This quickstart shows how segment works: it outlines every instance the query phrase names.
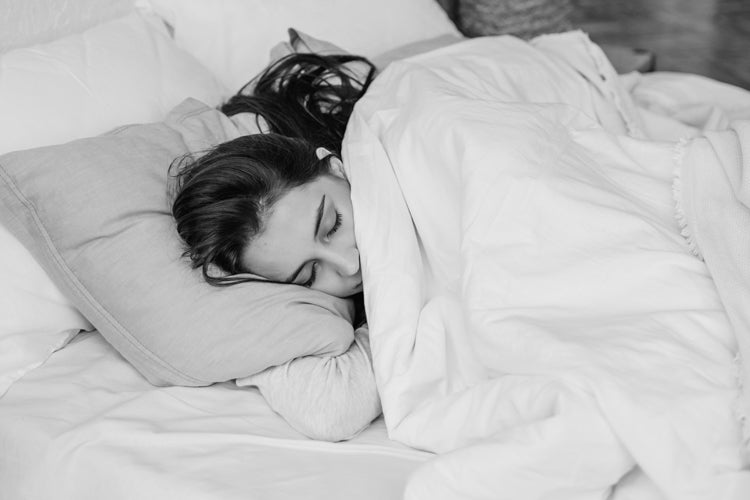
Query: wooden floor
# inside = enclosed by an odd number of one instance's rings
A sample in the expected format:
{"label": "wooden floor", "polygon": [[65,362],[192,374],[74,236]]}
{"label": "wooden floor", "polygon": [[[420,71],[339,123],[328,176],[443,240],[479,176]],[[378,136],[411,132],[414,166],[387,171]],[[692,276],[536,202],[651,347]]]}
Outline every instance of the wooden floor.
{"label": "wooden floor", "polygon": [[647,49],[656,54],[656,70],[690,72],[704,75],[750,90],[750,0],[573,0],[576,5],[574,20],[575,24],[589,33],[592,40],[602,44],[614,44]]}

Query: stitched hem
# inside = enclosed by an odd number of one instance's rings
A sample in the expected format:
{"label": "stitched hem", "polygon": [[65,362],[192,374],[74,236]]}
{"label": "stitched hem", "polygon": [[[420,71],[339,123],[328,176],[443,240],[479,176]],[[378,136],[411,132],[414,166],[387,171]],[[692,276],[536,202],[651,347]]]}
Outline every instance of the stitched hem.
{"label": "stitched hem", "polygon": [[681,235],[685,238],[691,253],[702,260],[703,258],[693,235],[690,229],[687,218],[683,206],[683,185],[681,177],[684,159],[689,141],[687,138],[681,138],[675,145],[673,151],[673,160],[674,164],[672,190],[672,194],[675,205],[675,218],[677,221]]}
{"label": "stitched hem", "polygon": [[[106,331],[118,336],[125,343],[134,349],[140,356],[139,362],[146,360],[152,361],[172,376],[168,380],[180,379],[182,384],[195,384],[201,386],[213,383],[201,380],[184,373],[159,357],[143,344],[111,314],[100,302],[96,300],[69,265],[54,243],[38,212],[36,207],[26,196],[16,183],[14,179],[0,163],[0,184],[5,184],[6,188],[13,196],[17,204],[24,209],[23,216],[33,221],[30,231],[37,234],[33,238],[41,237],[42,243],[39,248],[51,262],[51,266],[65,281],[64,288],[69,290],[76,295],[103,320],[103,325],[93,324],[95,328],[101,332],[100,326],[107,326]],[[161,381],[167,377],[158,371],[153,370],[143,371],[144,364],[132,362],[144,376],[158,376]]]}

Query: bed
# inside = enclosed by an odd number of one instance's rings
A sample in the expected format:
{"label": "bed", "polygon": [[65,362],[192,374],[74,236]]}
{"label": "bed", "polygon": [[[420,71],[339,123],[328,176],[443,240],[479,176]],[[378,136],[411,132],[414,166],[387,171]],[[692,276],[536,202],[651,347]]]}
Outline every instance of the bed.
{"label": "bed", "polygon": [[[323,296],[267,288],[220,294],[205,287],[179,256],[163,205],[167,166],[172,158],[257,129],[254,120],[228,120],[214,109],[268,63],[270,54],[291,26],[389,67],[386,76],[409,97],[409,73],[428,82],[451,57],[483,65],[488,52],[503,55],[511,70],[494,76],[507,100],[533,104],[562,101],[591,118],[609,132],[657,143],[659,162],[668,165],[692,136],[728,129],[736,120],[750,117],[750,93],[700,76],[663,73],[618,75],[605,56],[581,32],[537,40],[534,45],[511,38],[464,42],[443,9],[431,0],[404,2],[266,0],[205,2],[199,0],[19,1],[8,2],[0,42],[0,150],[5,185],[0,232],[0,494],[2,499],[125,499],[452,498],[608,498],[623,500],[709,498],[703,490],[657,485],[671,469],[628,463],[597,471],[602,477],[621,469],[627,472],[583,496],[553,470],[517,467],[526,437],[504,441],[512,452],[471,451],[482,423],[462,401],[423,407],[424,414],[411,417],[423,400],[411,395],[431,386],[433,373],[406,365],[391,336],[410,320],[409,300],[389,301],[412,284],[377,273],[382,262],[407,258],[382,249],[369,255],[369,311],[398,310],[371,326],[381,343],[374,343],[375,371],[387,418],[370,404],[366,426],[347,429],[339,443],[307,437],[292,418],[279,415],[271,394],[235,383],[299,356],[319,363],[342,354],[357,336],[351,326],[352,306]],[[365,138],[378,136],[380,99],[400,110],[420,98],[394,103],[380,86],[358,115],[344,155],[353,164],[379,155]],[[749,490],[746,434],[744,455],[728,444],[716,460],[739,477],[718,498],[745,499]],[[441,411],[469,429],[454,441],[434,436],[451,427],[431,426],[429,420]],[[530,61],[542,53],[558,77],[516,88],[520,79],[536,76]],[[466,369],[465,349],[427,342],[426,354],[453,353],[442,365]],[[362,217],[360,239],[380,248],[383,221]],[[712,353],[736,352],[724,313],[712,310],[723,336]],[[736,386],[740,361],[729,361],[713,377]],[[407,142],[392,145],[386,156],[418,151]],[[481,465],[491,461],[506,463],[507,478]],[[364,205],[376,192],[354,190],[355,202]],[[516,477],[552,487],[535,489],[511,482]],[[447,65],[443,78],[455,84],[462,76]],[[459,374],[459,386],[478,374],[470,367]],[[232,313],[252,301],[265,301],[251,312]],[[598,460],[576,462],[590,476]],[[598,425],[582,418],[581,438]],[[438,317],[447,317],[451,304],[437,304]],[[731,418],[739,433],[742,402]],[[345,365],[333,365],[339,379],[347,376]],[[154,279],[135,283],[132,270]],[[94,263],[109,258],[106,275]],[[471,92],[483,92],[480,73]],[[632,440],[638,443],[655,436],[646,432]],[[568,447],[550,456],[571,457]],[[394,371],[414,378],[389,377]],[[573,446],[573,457],[587,450]],[[310,323],[320,335],[309,335]]]}

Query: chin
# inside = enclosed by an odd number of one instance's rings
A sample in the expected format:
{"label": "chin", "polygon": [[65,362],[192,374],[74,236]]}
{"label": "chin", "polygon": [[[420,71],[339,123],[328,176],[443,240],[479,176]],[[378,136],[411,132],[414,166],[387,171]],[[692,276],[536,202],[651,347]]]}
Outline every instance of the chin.
{"label": "chin", "polygon": [[330,295],[340,298],[350,298],[362,293],[363,289],[361,280],[356,286],[351,287],[346,290],[341,290],[326,292]]}

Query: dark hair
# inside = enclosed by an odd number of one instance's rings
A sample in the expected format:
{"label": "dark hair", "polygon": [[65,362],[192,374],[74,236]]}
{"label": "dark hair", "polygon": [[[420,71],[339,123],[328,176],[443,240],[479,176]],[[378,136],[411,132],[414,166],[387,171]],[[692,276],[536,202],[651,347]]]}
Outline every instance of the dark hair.
{"label": "dark hair", "polygon": [[[187,246],[184,256],[190,257],[193,268],[201,268],[205,280],[211,285],[222,286],[259,280],[251,276],[239,276],[250,271],[243,269],[241,261],[242,252],[253,237],[263,230],[265,214],[283,194],[294,188],[315,180],[319,176],[330,171],[329,156],[318,160],[315,146],[305,140],[269,133],[244,136],[218,145],[201,156],[187,155],[174,161],[169,170],[177,169],[172,213],[177,225],[177,231]],[[211,272],[214,265],[226,275],[216,275]]]}
{"label": "dark hair", "polygon": [[375,66],[364,57],[349,55],[322,55],[311,53],[295,53],[282,58],[249,82],[221,107],[221,111],[230,116],[243,112],[251,112],[259,115],[265,120],[270,132],[305,139],[318,147],[324,147],[339,155],[347,123],[356,102],[364,95],[375,75]]}
{"label": "dark hair", "polygon": [[[212,285],[223,286],[259,280],[247,275],[241,264],[242,252],[251,239],[261,231],[266,211],[287,191],[311,181],[329,170],[328,158],[318,160],[315,149],[322,146],[339,156],[347,123],[356,102],[366,91],[374,77],[375,67],[366,58],[350,55],[323,55],[308,53],[295,53],[280,59],[247,84],[221,107],[221,111],[230,116],[244,112],[255,113],[265,120],[269,133],[246,136],[221,144],[206,152],[177,158],[169,170],[178,170],[173,188],[172,213],[177,224],[177,230],[187,247],[184,255],[190,257],[193,268],[201,268],[205,280]],[[214,273],[212,267],[218,268],[224,275]]]}

